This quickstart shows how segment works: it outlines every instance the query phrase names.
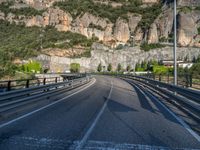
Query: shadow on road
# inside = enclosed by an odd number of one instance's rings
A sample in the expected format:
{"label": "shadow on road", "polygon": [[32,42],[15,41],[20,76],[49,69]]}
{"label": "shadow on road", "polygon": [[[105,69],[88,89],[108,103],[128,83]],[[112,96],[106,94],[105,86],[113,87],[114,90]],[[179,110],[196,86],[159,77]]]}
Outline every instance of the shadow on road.
{"label": "shadow on road", "polygon": [[137,111],[137,110],[133,108],[123,104],[111,99],[109,99],[107,106],[110,111],[115,112],[126,112],[133,111]]}
{"label": "shadow on road", "polygon": [[154,105],[157,109],[153,108],[151,104],[150,104],[148,99],[145,97],[143,93],[140,92],[142,91],[140,91],[133,85],[132,85],[136,92],[138,96],[141,107],[149,111],[158,115],[162,115],[168,120],[175,123],[179,124],[178,122],[166,109],[154,99],[151,98],[153,97],[149,97],[149,98]]}

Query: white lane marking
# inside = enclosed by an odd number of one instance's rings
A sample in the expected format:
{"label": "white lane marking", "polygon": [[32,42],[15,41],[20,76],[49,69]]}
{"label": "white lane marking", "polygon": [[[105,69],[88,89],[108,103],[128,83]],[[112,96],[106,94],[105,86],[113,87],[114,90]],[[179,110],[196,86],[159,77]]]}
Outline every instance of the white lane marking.
{"label": "white lane marking", "polygon": [[[180,123],[195,139],[199,142],[200,142],[200,137],[196,132],[191,129],[187,123],[186,123],[172,111],[161,102],[154,96],[150,93],[149,92],[148,90],[148,92],[151,96],[154,100],[155,100],[165,109]],[[134,83],[135,88],[136,86],[137,88],[138,89],[143,93],[145,97],[149,97],[139,88]]]}
{"label": "white lane marking", "polygon": [[101,109],[98,114],[94,121],[90,127],[87,131],[85,135],[83,137],[79,144],[76,148],[76,150],[81,150],[87,141],[94,128],[99,120],[104,111],[111,96],[111,95],[113,88],[113,83],[111,80],[111,88],[108,96],[106,100],[106,101]]}
{"label": "white lane marking", "polygon": [[59,100],[45,106],[31,112],[21,116],[5,123],[0,125],[0,128],[2,128],[17,121],[27,117],[40,111],[45,109],[58,103],[64,100],[65,100],[70,97],[74,95],[79,93],[88,88],[96,82],[96,81],[95,77],[94,80],[91,82],[93,83],[91,83],[85,87],[67,96],[62,98],[62,99]]}

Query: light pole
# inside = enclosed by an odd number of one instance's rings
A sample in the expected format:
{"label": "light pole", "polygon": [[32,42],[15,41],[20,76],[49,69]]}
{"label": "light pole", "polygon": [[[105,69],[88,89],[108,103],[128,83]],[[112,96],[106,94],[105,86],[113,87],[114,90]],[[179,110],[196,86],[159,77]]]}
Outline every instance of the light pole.
{"label": "light pole", "polygon": [[176,5],[177,3],[176,2],[178,1],[174,0],[174,46],[173,50],[174,56],[174,85],[177,85],[177,18],[176,20],[177,12],[176,8],[177,10]]}

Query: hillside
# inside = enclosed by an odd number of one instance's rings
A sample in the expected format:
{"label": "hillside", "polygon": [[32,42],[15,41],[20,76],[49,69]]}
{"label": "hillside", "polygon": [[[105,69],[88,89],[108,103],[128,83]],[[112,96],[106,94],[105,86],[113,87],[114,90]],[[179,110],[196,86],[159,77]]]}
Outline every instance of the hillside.
{"label": "hillside", "polygon": [[[173,39],[173,13],[171,0],[97,0],[33,0],[0,0],[0,33],[0,51],[3,57],[0,58],[1,66],[0,65],[1,72],[10,72],[16,59],[26,59],[41,54],[46,54],[52,56],[60,56],[73,58],[85,56],[90,57],[90,51],[93,42],[97,42],[105,45],[110,48],[117,49],[123,49],[124,46],[141,46],[142,49],[147,50],[154,48],[159,48],[164,47],[157,43],[170,43]],[[200,47],[200,0],[178,0],[178,13],[177,17],[178,21],[178,45],[181,47]]]}

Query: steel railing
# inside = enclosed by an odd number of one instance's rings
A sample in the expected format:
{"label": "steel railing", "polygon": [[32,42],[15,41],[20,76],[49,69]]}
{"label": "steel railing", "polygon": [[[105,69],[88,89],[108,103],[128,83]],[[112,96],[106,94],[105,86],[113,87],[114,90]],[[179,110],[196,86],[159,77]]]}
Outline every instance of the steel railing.
{"label": "steel railing", "polygon": [[[55,74],[60,76],[55,77],[48,77],[40,78],[26,79],[16,80],[12,80],[0,81],[0,92],[4,92],[13,90],[25,88],[29,88],[35,86],[39,86],[48,84],[52,84],[62,82],[66,80],[71,80],[79,78],[84,77],[87,75],[85,74]],[[49,74],[44,74],[47,75]],[[52,75],[51,73],[50,75]]]}
{"label": "steel railing", "polygon": [[173,85],[174,84],[163,83],[165,82],[158,81],[145,77],[130,75],[120,75],[120,77],[125,78],[131,79],[141,83],[145,86],[147,86],[147,89],[152,90],[157,93],[166,95],[171,97],[172,98],[182,106],[187,112],[188,113],[198,121],[200,121],[200,91],[195,90],[182,87]]}
{"label": "steel railing", "polygon": [[34,87],[27,88],[25,89],[21,89],[0,93],[0,113],[3,113],[12,110],[21,106],[27,105],[27,104],[35,102],[42,99],[42,98],[46,96],[50,97],[56,94],[57,95],[75,88],[85,84],[89,82],[91,80],[91,76],[87,76],[85,77],[84,77],[72,80],[65,81],[58,83],[51,84]]}

